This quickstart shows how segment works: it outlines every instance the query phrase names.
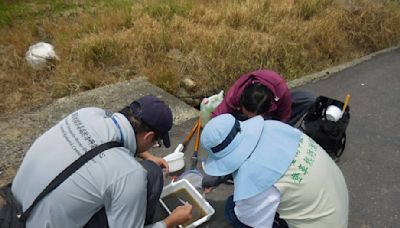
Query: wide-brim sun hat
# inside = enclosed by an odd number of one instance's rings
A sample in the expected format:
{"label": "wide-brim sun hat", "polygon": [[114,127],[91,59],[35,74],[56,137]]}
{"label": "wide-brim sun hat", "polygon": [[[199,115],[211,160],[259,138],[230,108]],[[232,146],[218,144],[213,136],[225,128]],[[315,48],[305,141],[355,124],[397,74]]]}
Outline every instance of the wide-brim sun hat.
{"label": "wide-brim sun hat", "polygon": [[264,124],[264,120],[261,116],[257,116],[242,122],[237,120],[230,114],[224,114],[216,117],[209,121],[202,131],[201,138],[201,144],[208,154],[208,158],[204,165],[204,170],[208,175],[217,176],[222,176],[232,173],[237,170],[240,166],[251,154],[255,148],[260,138]]}

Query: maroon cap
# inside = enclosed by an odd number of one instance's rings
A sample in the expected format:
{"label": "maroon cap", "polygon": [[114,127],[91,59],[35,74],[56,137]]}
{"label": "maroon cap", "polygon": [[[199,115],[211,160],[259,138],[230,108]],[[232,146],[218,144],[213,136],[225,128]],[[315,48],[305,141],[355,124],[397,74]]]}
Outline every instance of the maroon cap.
{"label": "maroon cap", "polygon": [[152,128],[156,129],[156,134],[162,138],[164,144],[167,148],[170,147],[170,140],[168,132],[172,128],[173,122],[173,117],[171,109],[161,100],[154,96],[144,96],[138,100],[131,103],[130,108],[134,116],[139,118],[146,124]]}

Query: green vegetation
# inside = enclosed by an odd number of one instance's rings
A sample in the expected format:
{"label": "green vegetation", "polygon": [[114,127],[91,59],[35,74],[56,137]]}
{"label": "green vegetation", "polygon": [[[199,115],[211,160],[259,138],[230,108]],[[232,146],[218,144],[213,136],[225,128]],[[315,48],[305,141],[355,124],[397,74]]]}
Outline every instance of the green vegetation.
{"label": "green vegetation", "polygon": [[[74,1],[52,0],[2,0],[0,5],[0,81],[2,88],[0,92],[0,115],[12,113],[22,108],[32,108],[57,98],[109,84],[130,79],[138,75],[147,76],[151,82],[176,95],[182,85],[181,80],[188,77],[196,81],[196,87],[189,92],[192,97],[206,96],[227,88],[243,73],[260,68],[268,68],[276,71],[289,80],[324,69],[399,43],[400,39],[400,2],[395,0],[233,0],[104,0]],[[53,68],[37,71],[32,70],[23,58],[29,46],[40,41],[52,42],[61,60]]]}

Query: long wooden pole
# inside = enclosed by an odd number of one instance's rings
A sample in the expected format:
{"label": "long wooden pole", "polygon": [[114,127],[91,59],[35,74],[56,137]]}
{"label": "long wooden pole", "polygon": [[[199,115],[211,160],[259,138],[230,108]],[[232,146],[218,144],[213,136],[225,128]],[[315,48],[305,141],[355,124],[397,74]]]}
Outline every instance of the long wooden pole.
{"label": "long wooden pole", "polygon": [[349,103],[350,98],[350,94],[347,94],[346,98],[345,99],[344,106],[343,104],[342,112],[344,113]]}

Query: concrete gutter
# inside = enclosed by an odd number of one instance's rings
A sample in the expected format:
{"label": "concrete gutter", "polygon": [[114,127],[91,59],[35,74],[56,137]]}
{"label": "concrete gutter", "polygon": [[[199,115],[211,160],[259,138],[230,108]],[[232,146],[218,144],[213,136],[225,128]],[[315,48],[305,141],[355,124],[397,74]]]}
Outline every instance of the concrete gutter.
{"label": "concrete gutter", "polygon": [[128,81],[106,86],[77,94],[72,96],[59,99],[48,105],[31,111],[27,113],[19,113],[13,118],[0,122],[0,172],[4,172],[0,176],[0,183],[12,178],[13,174],[21,162],[25,152],[36,138],[59,121],[72,112],[80,108],[93,106],[102,108],[116,112],[133,101],[145,95],[154,95],[165,101],[170,107],[173,113],[174,119],[174,125],[178,125],[189,119],[198,116],[198,110],[190,106],[168,93],[148,82],[145,77],[139,77]]}

